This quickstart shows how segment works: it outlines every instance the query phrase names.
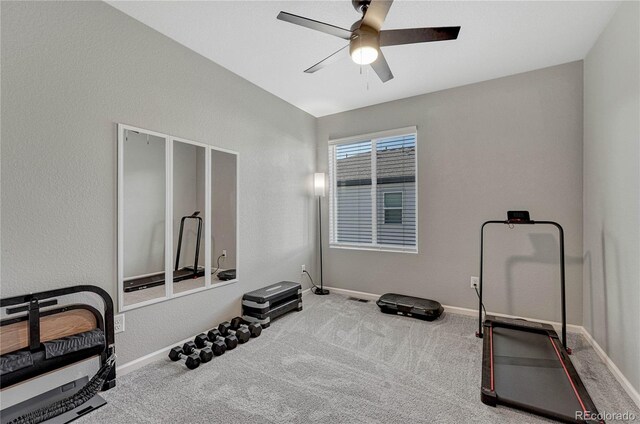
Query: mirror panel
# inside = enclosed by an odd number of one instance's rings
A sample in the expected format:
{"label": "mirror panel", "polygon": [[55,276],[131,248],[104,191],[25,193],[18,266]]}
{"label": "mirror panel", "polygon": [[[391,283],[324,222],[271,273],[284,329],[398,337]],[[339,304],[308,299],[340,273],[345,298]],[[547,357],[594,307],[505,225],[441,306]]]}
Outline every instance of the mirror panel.
{"label": "mirror panel", "polygon": [[205,259],[207,254],[205,245],[206,189],[206,149],[200,146],[179,141],[173,141],[173,148],[173,278],[174,282],[173,293],[179,293],[205,287]]}
{"label": "mirror panel", "polygon": [[237,153],[155,132],[119,124],[118,129],[118,262],[119,312],[121,312],[188,294],[237,280],[238,249],[237,245],[238,157]]}
{"label": "mirror panel", "polygon": [[[237,264],[237,154],[211,149],[211,250],[212,284],[235,279],[237,278],[236,270]],[[222,255],[226,250],[226,256]]]}
{"label": "mirror panel", "polygon": [[122,241],[121,247],[122,251],[123,305],[126,306],[166,297],[165,274],[166,164],[166,138],[160,137],[142,132],[125,129],[122,135],[122,194],[121,226]]}

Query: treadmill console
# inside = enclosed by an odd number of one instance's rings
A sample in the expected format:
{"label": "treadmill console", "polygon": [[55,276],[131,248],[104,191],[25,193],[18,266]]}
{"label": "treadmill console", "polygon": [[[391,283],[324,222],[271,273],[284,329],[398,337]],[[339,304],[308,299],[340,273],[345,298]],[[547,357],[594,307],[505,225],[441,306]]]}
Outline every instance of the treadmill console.
{"label": "treadmill console", "polygon": [[528,211],[508,211],[507,214],[507,221],[510,222],[529,222],[531,221],[530,216]]}

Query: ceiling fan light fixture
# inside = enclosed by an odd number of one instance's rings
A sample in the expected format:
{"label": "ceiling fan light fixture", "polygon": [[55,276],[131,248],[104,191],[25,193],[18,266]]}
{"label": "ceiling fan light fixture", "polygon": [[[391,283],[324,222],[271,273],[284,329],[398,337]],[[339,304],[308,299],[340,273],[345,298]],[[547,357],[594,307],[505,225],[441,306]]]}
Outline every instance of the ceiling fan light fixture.
{"label": "ceiling fan light fixture", "polygon": [[367,65],[374,62],[378,56],[378,51],[375,47],[367,46],[362,46],[354,49],[351,53],[351,57],[353,61],[357,64],[362,65]]}
{"label": "ceiling fan light fixture", "polygon": [[367,65],[372,63],[379,57],[379,33],[374,29],[365,25],[362,25],[353,32],[355,36],[350,43],[350,56],[354,62],[360,65]]}

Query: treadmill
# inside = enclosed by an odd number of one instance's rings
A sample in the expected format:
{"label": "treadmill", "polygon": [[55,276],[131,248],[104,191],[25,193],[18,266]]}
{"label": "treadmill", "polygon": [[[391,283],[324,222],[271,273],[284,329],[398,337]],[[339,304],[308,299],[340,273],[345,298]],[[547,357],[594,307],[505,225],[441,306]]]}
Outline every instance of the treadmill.
{"label": "treadmill", "polygon": [[[482,403],[492,406],[502,405],[522,410],[566,423],[605,423],[598,419],[598,412],[570,359],[571,349],[567,347],[566,338],[565,269],[564,258],[564,230],[558,223],[550,221],[531,221],[528,211],[509,211],[506,221],[486,221],[481,228],[481,245],[479,291],[479,316],[477,337],[483,338],[483,350],[481,396]],[[482,321],[483,301],[483,264],[484,228],[491,224],[512,225],[551,225],[558,228],[560,247],[562,323],[562,340],[551,325],[530,321],[493,316],[487,315]]]}
{"label": "treadmill", "polygon": [[[202,219],[199,215],[201,211],[196,211],[191,215],[182,217],[180,225],[179,236],[176,257],[175,267],[173,273],[173,283],[188,279],[197,278],[204,276],[204,268],[198,266],[201,236],[202,232]],[[197,235],[194,262],[193,266],[179,268],[185,220],[192,219],[197,221]],[[124,292],[130,292],[144,289],[164,284],[165,278],[165,272],[161,272],[150,275],[135,278],[124,281]]]}

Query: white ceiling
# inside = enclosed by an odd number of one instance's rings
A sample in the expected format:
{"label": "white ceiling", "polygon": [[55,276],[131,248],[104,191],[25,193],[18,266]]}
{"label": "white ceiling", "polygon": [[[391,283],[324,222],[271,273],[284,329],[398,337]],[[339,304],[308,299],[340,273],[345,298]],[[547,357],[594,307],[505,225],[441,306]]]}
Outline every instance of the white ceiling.
{"label": "white ceiling", "polygon": [[391,8],[383,29],[435,26],[462,26],[458,40],[382,48],[395,78],[383,85],[368,65],[362,69],[347,58],[313,74],[302,73],[305,69],[347,44],[345,40],[277,20],[276,16],[282,10],[347,28],[359,18],[349,0],[333,1],[304,0],[298,1],[237,1],[109,1],[111,5],[277,96],[317,117],[380,103],[573,61],[583,59],[613,14],[619,2],[605,1],[513,1],[507,2],[467,1],[418,1],[396,0]]}

